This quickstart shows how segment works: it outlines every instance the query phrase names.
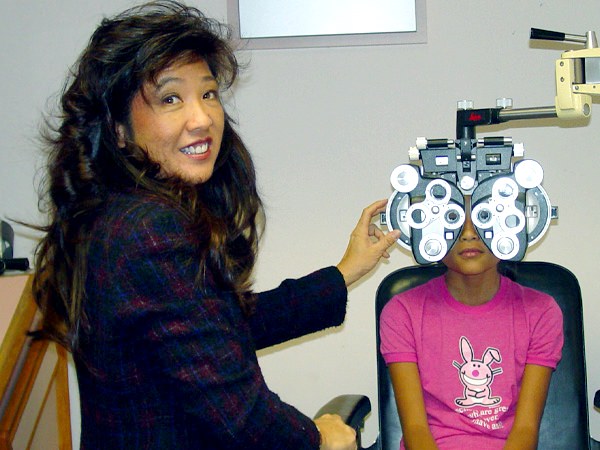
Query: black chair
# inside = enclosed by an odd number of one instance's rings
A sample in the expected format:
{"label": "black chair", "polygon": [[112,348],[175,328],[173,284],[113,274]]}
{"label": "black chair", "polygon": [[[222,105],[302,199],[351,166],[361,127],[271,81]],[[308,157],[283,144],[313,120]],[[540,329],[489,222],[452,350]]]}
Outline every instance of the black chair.
{"label": "black chair", "polygon": [[[501,272],[520,284],[545,292],[553,296],[562,309],[564,320],[564,343],[562,359],[552,377],[545,409],[540,428],[539,449],[544,450],[600,450],[600,443],[590,437],[589,430],[581,292],[577,279],[570,271],[558,265],[544,262],[503,262],[499,267]],[[376,442],[368,449],[375,450],[398,450],[402,433],[392,388],[385,363],[377,350],[378,393],[379,405],[379,435]],[[443,265],[404,267],[388,275],[379,286],[376,297],[377,333],[377,349],[379,348],[379,316],[386,303],[396,294],[415,287],[443,274],[446,269]],[[318,412],[317,416],[327,412],[339,414],[359,432],[371,410],[369,398],[361,395],[345,395],[333,399]],[[600,408],[600,390],[595,397],[595,406]]]}

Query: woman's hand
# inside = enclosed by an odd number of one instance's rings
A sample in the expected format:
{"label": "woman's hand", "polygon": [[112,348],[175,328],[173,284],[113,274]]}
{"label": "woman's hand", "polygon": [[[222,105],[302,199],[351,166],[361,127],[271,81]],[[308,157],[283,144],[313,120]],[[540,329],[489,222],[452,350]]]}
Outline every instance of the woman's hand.
{"label": "woman's hand", "polygon": [[339,415],[325,414],[314,420],[314,421],[321,435],[321,443],[320,450],[357,450],[356,435],[355,430],[344,423]]}
{"label": "woman's hand", "polygon": [[364,209],[358,223],[352,232],[348,246],[344,255],[337,266],[344,278],[347,287],[368,273],[377,263],[381,257],[389,258],[388,249],[400,236],[400,230],[395,230],[386,234],[381,231],[377,226],[371,223],[373,217],[385,210],[387,200],[381,200],[372,204]]}

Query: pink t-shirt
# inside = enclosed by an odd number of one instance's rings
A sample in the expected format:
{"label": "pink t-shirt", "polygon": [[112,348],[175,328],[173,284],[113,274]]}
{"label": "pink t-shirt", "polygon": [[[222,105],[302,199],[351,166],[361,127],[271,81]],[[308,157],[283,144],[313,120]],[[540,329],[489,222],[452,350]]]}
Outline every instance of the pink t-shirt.
{"label": "pink t-shirt", "polygon": [[513,424],[517,399],[525,365],[532,364],[555,368],[560,359],[563,341],[562,313],[553,298],[546,294],[520,285],[502,276],[499,290],[489,302],[479,306],[470,306],[460,303],[450,295],[442,275],[425,284],[393,297],[383,309],[380,320],[381,353],[387,364],[398,362],[414,362],[418,365],[429,425],[434,438],[440,449],[501,449]]}

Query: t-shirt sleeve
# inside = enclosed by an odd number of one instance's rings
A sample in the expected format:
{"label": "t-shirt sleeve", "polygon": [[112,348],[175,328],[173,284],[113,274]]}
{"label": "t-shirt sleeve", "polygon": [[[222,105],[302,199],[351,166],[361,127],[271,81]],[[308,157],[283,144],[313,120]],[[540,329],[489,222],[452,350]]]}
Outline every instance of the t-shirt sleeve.
{"label": "t-shirt sleeve", "polygon": [[564,337],[563,334],[563,319],[562,312],[554,299],[546,294],[538,293],[540,298],[535,300],[538,306],[533,310],[530,316],[531,337],[527,357],[526,363],[544,366],[554,369],[556,368],[561,358]]}
{"label": "t-shirt sleeve", "polygon": [[407,307],[406,301],[409,295],[405,293],[394,296],[386,305],[383,309],[380,318],[380,350],[386,364],[398,362],[417,362],[415,339],[415,332],[411,315]]}

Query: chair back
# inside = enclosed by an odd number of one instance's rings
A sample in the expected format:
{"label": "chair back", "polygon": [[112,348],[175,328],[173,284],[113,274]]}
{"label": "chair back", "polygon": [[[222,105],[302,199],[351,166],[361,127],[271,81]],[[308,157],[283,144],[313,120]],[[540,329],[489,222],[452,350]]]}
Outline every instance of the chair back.
{"label": "chair back", "polygon": [[[558,265],[544,262],[522,262],[502,262],[499,267],[499,271],[521,285],[533,288],[551,295],[562,309],[564,325],[564,343],[561,361],[552,376],[547,400],[541,424],[538,449],[589,449],[589,430],[583,330],[581,293],[578,281],[570,271]],[[400,269],[388,275],[381,283],[377,291],[376,303],[378,384],[379,416],[380,424],[379,448],[385,450],[398,450],[402,433],[388,371],[379,351],[379,317],[384,306],[394,295],[422,284],[444,273],[446,268],[440,264],[428,266],[414,266]]]}

